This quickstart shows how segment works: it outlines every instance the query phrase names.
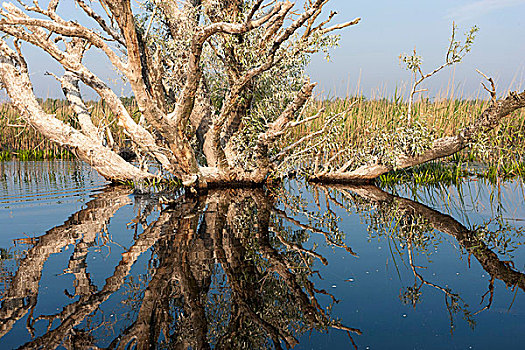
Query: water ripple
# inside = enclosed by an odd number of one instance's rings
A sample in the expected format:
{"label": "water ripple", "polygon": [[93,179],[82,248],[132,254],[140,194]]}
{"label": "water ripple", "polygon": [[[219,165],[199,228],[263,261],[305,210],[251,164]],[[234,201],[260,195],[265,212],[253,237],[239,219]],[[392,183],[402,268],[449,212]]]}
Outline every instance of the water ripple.
{"label": "water ripple", "polygon": [[107,183],[99,175],[82,162],[74,161],[43,161],[27,162],[12,161],[0,163],[0,208],[25,207],[39,206],[59,202],[76,200],[91,195],[104,187]]}

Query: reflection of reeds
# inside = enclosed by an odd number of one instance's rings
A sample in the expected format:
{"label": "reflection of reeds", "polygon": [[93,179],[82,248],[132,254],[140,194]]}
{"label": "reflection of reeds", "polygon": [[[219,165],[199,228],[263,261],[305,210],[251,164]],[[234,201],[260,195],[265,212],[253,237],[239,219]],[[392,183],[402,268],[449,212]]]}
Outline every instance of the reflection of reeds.
{"label": "reflection of reeds", "polygon": [[[12,158],[17,158],[21,160],[71,159],[75,156],[72,153],[56,144],[46,139],[30,126],[26,124],[19,114],[17,109],[9,103],[0,104],[0,161],[8,160]],[[103,135],[110,132],[116,147],[123,146],[126,140],[125,136],[117,126],[116,119],[110,109],[102,102],[88,102],[87,105],[91,112],[93,121]],[[55,114],[57,118],[76,127],[77,123],[73,113],[65,100],[48,99],[40,102],[46,113]],[[137,117],[137,108],[135,103],[130,98],[123,101],[134,117]]]}
{"label": "reflection of reeds", "polygon": [[85,163],[73,161],[29,161],[27,162],[4,162],[0,163],[0,174],[4,175],[0,179],[0,211],[3,206],[14,206],[19,205],[28,206],[37,205],[41,201],[52,203],[52,200],[59,200],[64,201],[61,198],[87,193],[104,185],[105,181]]}

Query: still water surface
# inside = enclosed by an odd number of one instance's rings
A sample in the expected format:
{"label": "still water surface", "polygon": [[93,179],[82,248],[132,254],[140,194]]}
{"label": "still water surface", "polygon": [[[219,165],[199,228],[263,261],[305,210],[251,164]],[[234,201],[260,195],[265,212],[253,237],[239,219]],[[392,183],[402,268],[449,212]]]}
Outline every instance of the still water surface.
{"label": "still water surface", "polygon": [[322,187],[290,182],[275,191],[239,190],[212,191],[205,196],[187,198],[178,193],[149,195],[134,194],[129,189],[110,186],[80,162],[5,162],[0,164],[0,349],[188,348],[247,349],[291,347],[299,349],[522,349],[525,342],[525,221],[524,185],[519,182],[506,182],[494,185],[471,179],[458,186],[420,187],[399,186],[385,190],[374,187]]}

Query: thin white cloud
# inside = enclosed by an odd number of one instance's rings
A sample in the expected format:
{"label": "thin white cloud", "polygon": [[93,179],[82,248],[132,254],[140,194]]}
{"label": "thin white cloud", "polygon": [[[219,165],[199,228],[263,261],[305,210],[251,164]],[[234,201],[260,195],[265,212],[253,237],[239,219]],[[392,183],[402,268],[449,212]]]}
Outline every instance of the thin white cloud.
{"label": "thin white cloud", "polygon": [[525,4],[525,0],[479,0],[464,5],[453,8],[447,14],[446,18],[454,20],[458,22],[462,22],[478,18],[494,11],[502,9],[519,5]]}

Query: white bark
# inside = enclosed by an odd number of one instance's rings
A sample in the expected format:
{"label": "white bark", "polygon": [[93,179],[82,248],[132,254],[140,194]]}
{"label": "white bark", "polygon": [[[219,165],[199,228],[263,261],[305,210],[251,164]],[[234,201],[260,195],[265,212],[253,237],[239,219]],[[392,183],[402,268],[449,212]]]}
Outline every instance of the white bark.
{"label": "white bark", "polygon": [[[257,149],[253,150],[258,160],[258,168],[238,169],[232,158],[230,139],[234,134],[244,132],[240,119],[249,112],[251,90],[257,77],[273,68],[286,58],[286,47],[296,40],[301,40],[298,50],[309,52],[309,45],[316,47],[314,36],[357,24],[359,19],[326,28],[334,14],[319,24],[315,24],[328,0],[313,0],[308,2],[301,11],[293,11],[295,4],[289,1],[255,1],[249,10],[240,6],[247,3],[235,0],[216,8],[211,8],[207,2],[191,1],[180,7],[178,3],[154,2],[161,10],[154,13],[162,17],[162,23],[175,41],[189,38],[189,50],[178,56],[175,75],[183,82],[172,91],[165,91],[164,78],[167,61],[171,57],[146,41],[151,24],[144,34],[135,18],[130,0],[101,1],[105,14],[97,14],[87,0],[75,0],[81,11],[94,20],[98,28],[89,28],[75,21],[62,18],[58,13],[60,0],[52,0],[44,9],[37,0],[28,5],[23,2],[4,3],[0,11],[0,31],[20,41],[26,42],[40,48],[62,66],[67,73],[61,80],[65,94],[77,115],[81,130],[75,129],[44,112],[36,102],[20,48],[15,52],[2,42],[2,80],[14,104],[27,121],[47,138],[71,149],[83,160],[90,164],[105,177],[112,180],[144,179],[153,176],[129,164],[102,144],[103,134],[95,126],[79,92],[77,79],[93,89],[110,108],[127,134],[141,153],[157,161],[162,171],[183,180],[186,186],[262,184],[274,165],[268,154],[279,137],[292,125],[296,115],[312,94],[313,84],[308,84],[274,122],[270,122],[260,134]],[[195,106],[198,89],[204,82],[202,54],[205,45],[222,45],[215,54],[224,60],[229,82],[220,111],[210,111],[211,101],[208,95],[199,105],[206,106],[206,125],[202,130],[200,121],[196,128],[209,168],[202,168],[197,160],[198,151],[192,148],[192,136],[187,127],[200,106]],[[91,47],[103,52],[115,69],[123,74],[133,90],[133,94],[146,125],[136,123],[119,98],[102,79],[89,70],[82,62],[84,54]],[[250,66],[229,47],[226,41],[216,40],[234,35],[240,37],[256,30],[262,47],[252,48],[259,51],[260,60]],[[176,102],[171,112],[168,102]],[[191,31],[181,32],[180,25]],[[202,21],[201,16],[207,16],[209,22]]]}
{"label": "white bark", "polygon": [[61,145],[69,148],[82,160],[88,163],[104,177],[111,180],[145,179],[154,176],[142,171],[128,163],[114,152],[102,145],[99,140],[86,135],[70,126],[65,124],[53,116],[44,112],[35,97],[32,88],[31,82],[24,61],[2,41],[0,41],[0,78],[13,103],[19,110],[24,120],[47,138]]}

